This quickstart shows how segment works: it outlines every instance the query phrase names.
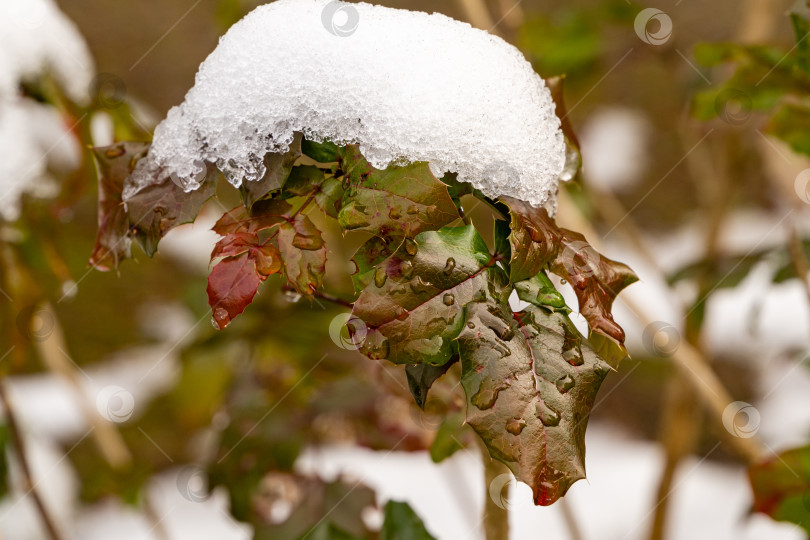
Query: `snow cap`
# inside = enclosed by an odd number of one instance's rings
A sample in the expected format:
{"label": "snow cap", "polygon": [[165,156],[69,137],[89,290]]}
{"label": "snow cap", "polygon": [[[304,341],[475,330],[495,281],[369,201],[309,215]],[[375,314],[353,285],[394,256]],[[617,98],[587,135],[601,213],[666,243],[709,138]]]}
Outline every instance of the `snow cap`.
{"label": "snow cap", "polygon": [[489,196],[509,195],[554,210],[558,178],[565,162],[565,144],[550,92],[520,52],[502,39],[445,16],[330,0],[280,0],[257,8],[230,29],[199,69],[194,87],[157,128],[149,155],[139,163],[125,190],[124,200],[142,188],[171,175],[187,192],[198,188],[204,176],[204,162],[215,163],[234,186],[264,176],[263,155],[287,150],[295,132],[303,132],[310,140],[359,145],[362,153],[376,168],[427,160],[437,177],[451,171]]}

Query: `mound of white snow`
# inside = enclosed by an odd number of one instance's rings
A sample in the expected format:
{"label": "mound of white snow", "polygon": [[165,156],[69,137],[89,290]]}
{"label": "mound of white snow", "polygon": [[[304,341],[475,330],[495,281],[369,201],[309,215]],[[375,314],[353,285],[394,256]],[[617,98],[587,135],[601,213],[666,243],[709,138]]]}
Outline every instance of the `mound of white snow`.
{"label": "mound of white snow", "polygon": [[234,186],[263,177],[265,153],[287,150],[296,130],[316,141],[328,140],[338,144],[358,143],[364,156],[376,167],[427,160],[437,175],[452,171],[490,196],[508,195],[554,209],[557,181],[565,160],[564,141],[549,90],[519,51],[499,38],[442,15],[323,0],[280,0],[260,7],[233,26],[201,66],[194,85],[181,105],[173,108],[158,127],[148,158],[141,160],[124,193],[125,200],[141,188],[171,175],[187,192],[198,188],[204,174],[204,162],[215,163]]}

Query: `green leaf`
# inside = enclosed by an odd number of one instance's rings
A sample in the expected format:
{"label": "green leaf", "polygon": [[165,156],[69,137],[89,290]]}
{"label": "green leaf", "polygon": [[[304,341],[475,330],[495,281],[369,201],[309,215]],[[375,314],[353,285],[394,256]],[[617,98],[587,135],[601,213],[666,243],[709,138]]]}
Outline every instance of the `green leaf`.
{"label": "green leaf", "polygon": [[429,389],[430,389],[435,381],[447,372],[459,358],[455,357],[445,364],[438,366],[427,364],[409,364],[405,366],[406,375],[410,391],[417,405],[422,409],[424,409]]}
{"label": "green leaf", "polygon": [[422,162],[400,167],[392,165],[384,170],[374,169],[363,157],[356,146],[347,146],[342,156],[341,165],[345,173],[345,190],[337,219],[344,230],[363,230],[379,236],[404,236],[411,238],[424,231],[436,230],[460,218],[457,208],[450,195],[446,186],[433,175],[427,163]]}
{"label": "green leaf", "polygon": [[808,35],[810,35],[810,6],[805,2],[796,2],[790,14],[791,21],[794,31],[795,38],[797,43],[796,48],[796,54],[799,67],[807,74],[810,74],[810,42],[808,42]]}
{"label": "green leaf", "polygon": [[788,450],[749,467],[748,474],[754,497],[753,511],[766,514],[775,520],[796,523],[810,535],[810,445]]}
{"label": "green leaf", "polygon": [[355,263],[356,271],[351,277],[354,285],[355,291],[359,293],[361,291],[374,281],[376,267],[389,257],[401,246],[404,239],[403,237],[384,237],[374,236],[356,250],[351,260]]}
{"label": "green leaf", "polygon": [[285,192],[295,196],[305,197],[320,187],[325,175],[324,171],[318,167],[310,165],[299,165],[292,168],[283,188]]}
{"label": "green leaf", "polygon": [[489,254],[485,243],[472,225],[422,233],[412,240],[407,238],[394,254],[377,267],[373,283],[365,288],[354,304],[353,315],[366,323],[367,331],[360,350],[372,359],[386,358],[395,363],[425,363],[442,366],[454,356],[454,341],[464,324],[463,305],[488,293],[490,282],[507,281],[501,270],[495,266],[496,259]]}
{"label": "green leaf", "polygon": [[457,451],[465,447],[461,441],[463,434],[465,414],[459,411],[448,414],[441,423],[430,448],[430,454],[431,458],[434,463],[439,463],[451,456]]}
{"label": "green leaf", "polygon": [[266,171],[262,178],[254,181],[243,181],[239,189],[244,205],[250,209],[257,201],[263,198],[271,192],[281,189],[290,174],[294,163],[301,154],[301,134],[296,134],[287,152],[281,153],[268,152],[264,158],[264,164]]}
{"label": "green leaf", "polygon": [[570,314],[570,309],[566,304],[562,294],[558,292],[544,271],[542,271],[530,279],[521,281],[514,285],[520,299],[526,302],[553,310],[560,310]]}
{"label": "green leaf", "polygon": [[330,163],[338,161],[341,149],[333,143],[326,141],[319,143],[304,138],[301,144],[302,153],[320,163]]}
{"label": "green leaf", "polygon": [[427,530],[419,517],[407,503],[403,502],[390,501],[385,505],[383,526],[380,535],[380,540],[437,540]]}
{"label": "green leaf", "polygon": [[98,229],[94,248],[89,260],[89,264],[100,270],[107,270],[118,267],[119,262],[130,257],[131,240],[129,236],[130,221],[122,201],[122,192],[126,178],[130,175],[138,160],[145,156],[150,146],[149,143],[124,142],[106,147],[93,148],[93,154],[97,162],[99,175],[98,216]]}
{"label": "green leaf", "polygon": [[810,110],[802,106],[788,103],[780,107],[776,113],[771,119],[767,128],[767,132],[788,143],[795,152],[810,156]]}
{"label": "green leaf", "polygon": [[483,303],[471,303],[468,307],[467,324],[458,339],[462,366],[462,382],[467,398],[467,421],[485,442],[492,457],[504,461],[518,479],[532,487],[536,504],[549,505],[565,494],[573,483],[585,477],[584,440],[586,425],[598,388],[611,367],[593,351],[588,341],[581,336],[566,314],[532,306],[513,316],[507,303],[493,300]]}

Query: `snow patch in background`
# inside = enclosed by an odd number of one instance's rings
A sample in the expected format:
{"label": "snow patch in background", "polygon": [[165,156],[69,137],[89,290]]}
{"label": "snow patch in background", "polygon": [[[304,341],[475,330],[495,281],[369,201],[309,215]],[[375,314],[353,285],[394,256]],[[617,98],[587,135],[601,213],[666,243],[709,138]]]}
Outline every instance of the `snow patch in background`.
{"label": "snow patch in background", "polygon": [[281,0],[259,7],[231,28],[200,68],[195,83],[182,105],[173,108],[157,129],[148,157],[140,161],[124,192],[125,200],[145,186],[170,175],[188,191],[197,189],[204,174],[204,162],[215,163],[235,187],[264,176],[263,156],[268,152],[286,151],[297,130],[316,142],[327,139],[338,144],[359,143],[363,155],[378,169],[393,163],[428,161],[437,176],[452,170],[490,196],[508,195],[554,210],[558,177],[565,162],[565,145],[549,90],[518,50],[501,39],[442,15],[393,9],[363,3],[342,5],[341,13],[348,18],[337,31],[328,17],[329,0]]}
{"label": "snow patch in background", "polygon": [[20,197],[25,193],[40,197],[54,196],[57,186],[48,178],[48,172],[54,170],[73,170],[81,160],[81,150],[65,119],[52,107],[21,96],[19,90],[21,84],[35,82],[44,75],[51,75],[71,100],[83,104],[88,102],[94,69],[94,65],[86,44],[76,28],[51,0],[3,0],[0,4],[0,146],[3,150],[3,158],[0,162],[0,219],[12,221],[19,217]]}
{"label": "snow patch in background", "polygon": [[579,135],[583,160],[588,185],[603,191],[614,191],[618,192],[631,189],[637,186],[647,169],[649,152],[648,143],[652,129],[650,123],[642,113],[629,108],[617,107],[610,107],[597,110],[588,118]]}

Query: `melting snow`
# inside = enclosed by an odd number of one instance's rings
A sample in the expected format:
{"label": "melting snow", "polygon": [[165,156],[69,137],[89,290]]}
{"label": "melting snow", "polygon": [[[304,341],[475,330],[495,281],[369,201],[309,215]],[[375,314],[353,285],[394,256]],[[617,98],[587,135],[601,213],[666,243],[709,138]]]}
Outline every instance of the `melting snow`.
{"label": "melting snow", "polygon": [[263,156],[268,152],[286,150],[296,130],[315,141],[329,140],[338,144],[359,143],[362,152],[375,167],[383,168],[393,163],[428,161],[437,176],[452,170],[490,196],[507,194],[554,210],[558,177],[564,165],[564,142],[549,90],[518,50],[497,37],[446,16],[325,0],[281,0],[255,9],[228,32],[200,68],[194,85],[181,105],[173,108],[157,129],[148,158],[141,161],[124,193],[126,199],[144,186],[169,175],[188,191],[198,188],[204,173],[203,162],[215,163],[234,186],[264,176]]}

